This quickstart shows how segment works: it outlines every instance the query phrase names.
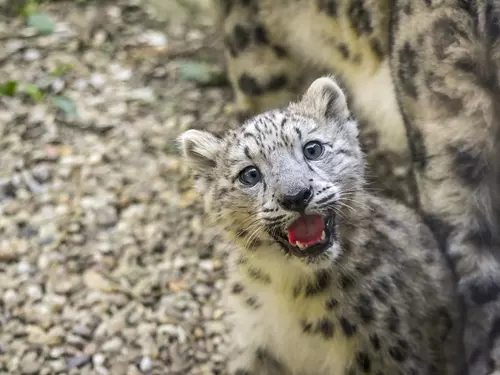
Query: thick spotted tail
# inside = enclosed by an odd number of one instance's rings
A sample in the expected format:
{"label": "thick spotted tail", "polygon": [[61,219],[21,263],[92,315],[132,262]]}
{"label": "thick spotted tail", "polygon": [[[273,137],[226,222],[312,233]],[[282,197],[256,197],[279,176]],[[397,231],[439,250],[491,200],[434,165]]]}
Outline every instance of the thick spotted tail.
{"label": "thick spotted tail", "polygon": [[421,0],[397,1],[392,19],[391,63],[401,108],[404,115],[413,156],[415,176],[419,190],[420,208],[448,256],[454,268],[465,307],[464,342],[469,375],[500,374],[500,115],[500,2],[493,0],[476,1],[458,0],[430,1]]}

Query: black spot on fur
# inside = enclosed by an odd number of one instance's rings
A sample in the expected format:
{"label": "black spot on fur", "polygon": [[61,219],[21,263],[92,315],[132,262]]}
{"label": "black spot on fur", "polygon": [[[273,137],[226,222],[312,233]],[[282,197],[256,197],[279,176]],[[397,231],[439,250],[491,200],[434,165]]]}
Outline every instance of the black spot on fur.
{"label": "black spot on fur", "polygon": [[333,322],[326,318],[324,318],[317,322],[317,330],[322,334],[324,338],[332,338],[334,334],[334,327]]}
{"label": "black spot on fur", "polygon": [[484,281],[486,280],[476,280],[469,285],[470,299],[477,305],[483,305],[498,299],[500,294],[500,287],[497,283],[492,280]]}
{"label": "black spot on fur", "polygon": [[302,320],[301,323],[302,329],[304,333],[311,333],[312,331],[312,323],[308,322],[304,320]]}
{"label": "black spot on fur", "polygon": [[453,328],[453,321],[448,311],[445,307],[439,308],[436,314],[436,319],[435,324],[437,330],[438,328],[441,332],[441,334],[440,338],[442,342],[444,342]]}
{"label": "black spot on fur", "polygon": [[412,15],[413,12],[412,3],[413,0],[409,0],[411,1],[407,1],[403,8],[404,13],[408,16]]}
{"label": "black spot on fur", "polygon": [[376,299],[383,303],[385,303],[387,300],[387,295],[378,288],[374,287],[376,288],[373,288],[372,292]]}
{"label": "black spot on fur", "polygon": [[455,172],[464,184],[471,186],[478,186],[484,179],[488,171],[488,167],[487,162],[478,149],[478,151],[468,150],[461,147],[448,146],[448,150],[453,154],[453,167]]}
{"label": "black spot on fur", "polygon": [[244,152],[245,156],[249,159],[253,159],[252,158],[250,154],[249,148],[246,145],[244,148]]}
{"label": "black spot on fur", "polygon": [[391,306],[387,319],[387,324],[389,331],[393,332],[397,332],[399,328],[400,322],[399,314],[394,306]]}
{"label": "black spot on fur", "polygon": [[398,73],[398,77],[402,86],[404,90],[409,96],[413,98],[417,98],[417,89],[414,81],[418,71],[417,56],[416,52],[410,44],[409,42],[406,42],[401,50],[398,51],[399,66]]}
{"label": "black spot on fur", "polygon": [[374,318],[374,313],[372,300],[367,296],[363,294],[361,294],[358,299],[358,303],[356,309],[360,317],[365,324],[370,323]]}
{"label": "black spot on fur", "polygon": [[324,291],[329,288],[331,281],[331,276],[330,272],[325,270],[321,270],[316,273],[314,280],[309,283],[306,287],[305,295],[308,297],[316,295]]}
{"label": "black spot on fur", "polygon": [[245,73],[243,74],[242,74],[238,80],[238,85],[242,92],[249,96],[258,96],[263,94],[263,90],[262,89],[258,84],[256,79]]}
{"label": "black spot on fur", "polygon": [[371,369],[371,361],[369,355],[365,352],[358,352],[356,356],[356,361],[359,367],[359,369],[365,373],[369,373]]}
{"label": "black spot on fur", "polygon": [[334,298],[330,298],[330,299],[326,301],[326,309],[330,311],[334,309],[337,305],[338,307],[338,300]]}
{"label": "black spot on fur", "polygon": [[437,19],[433,25],[432,34],[433,35],[432,40],[433,45],[436,56],[440,61],[446,58],[450,47],[455,44],[457,45],[460,43],[460,39],[467,39],[468,37],[466,33],[459,27],[455,20],[448,18],[444,18]]}
{"label": "black spot on fur", "polygon": [[372,50],[374,54],[377,58],[381,59],[384,57],[385,53],[384,49],[380,40],[376,39],[372,39],[370,42],[370,45]]}
{"label": "black spot on fur", "polygon": [[250,37],[249,33],[247,29],[240,25],[235,25],[235,26],[232,33],[232,39],[234,48],[238,51],[242,51],[246,49],[250,43]]}
{"label": "black spot on fur", "polygon": [[226,48],[229,52],[230,54],[233,58],[237,57],[238,53],[232,42],[230,37],[228,36],[227,35],[224,39],[224,44]]}
{"label": "black spot on fur", "polygon": [[493,247],[498,240],[497,236],[494,233],[495,231],[487,221],[480,220],[476,219],[477,222],[469,229],[469,231],[465,237],[464,240],[473,244],[478,248]]}
{"label": "black spot on fur", "polygon": [[417,170],[423,170],[427,165],[427,150],[423,136],[419,129],[412,127],[410,130],[410,152],[411,150],[412,161],[415,166]]}
{"label": "black spot on fur", "polygon": [[346,318],[342,316],[339,321],[340,323],[340,325],[346,337],[350,337],[354,335],[356,333],[357,329],[357,327],[353,324]]}
{"label": "black spot on fur", "polygon": [[246,299],[246,304],[250,307],[254,309],[257,309],[261,306],[258,303],[257,298],[255,296],[251,296]]}
{"label": "black spot on fur", "polygon": [[241,293],[244,289],[243,285],[240,283],[236,282],[232,285],[231,292],[231,293],[236,294],[241,294]]}
{"label": "black spot on fur", "polygon": [[318,0],[317,2],[318,10],[322,12],[324,12],[328,15],[332,17],[334,17],[338,15],[338,0]]}
{"label": "black spot on fur", "polygon": [[447,242],[449,235],[453,232],[453,227],[448,223],[440,219],[434,214],[427,213],[422,216],[426,224],[432,231],[436,237],[438,241],[439,245],[442,250],[447,250]]}
{"label": "black spot on fur", "polygon": [[249,371],[242,369],[238,369],[235,371],[235,375],[253,375],[253,373]]}
{"label": "black spot on fur", "polygon": [[395,361],[400,362],[404,362],[406,358],[407,352],[407,348],[406,350],[403,348],[399,346],[394,346],[389,348],[389,354]]}
{"label": "black spot on fur", "polygon": [[275,75],[271,77],[267,86],[267,90],[272,92],[274,91],[278,91],[286,87],[286,86],[288,82],[287,77],[283,74],[278,74],[280,75]]}
{"label": "black spot on fur", "polygon": [[344,292],[346,290],[351,286],[354,284],[354,280],[350,277],[347,275],[341,275],[340,279],[339,280],[339,284],[342,290],[343,288]]}
{"label": "black spot on fur", "polygon": [[222,0],[221,2],[224,14],[226,16],[229,14],[232,8],[233,4],[233,0]]}
{"label": "black spot on fur", "polygon": [[262,44],[269,44],[269,39],[268,41],[267,33],[265,29],[262,25],[260,25],[255,28],[254,33],[256,42]]}
{"label": "black spot on fur", "polygon": [[376,351],[380,350],[381,344],[380,345],[380,340],[377,334],[375,333],[371,335],[370,336],[369,338],[373,348]]}
{"label": "black spot on fur", "polygon": [[337,47],[337,49],[344,59],[348,59],[350,55],[350,51],[348,47],[345,43],[340,43]]}
{"label": "black spot on fur", "polygon": [[250,277],[255,280],[265,284],[269,284],[271,283],[271,279],[269,275],[260,269],[252,267],[248,267],[247,272],[249,276]]}
{"label": "black spot on fur", "polygon": [[348,8],[348,15],[351,26],[355,31],[357,35],[364,35],[372,33],[373,29],[371,22],[371,16],[369,11],[365,7],[364,0],[352,0]]}
{"label": "black spot on fur", "polygon": [[287,56],[288,54],[285,48],[281,46],[277,45],[274,45],[272,48],[274,52],[278,58],[283,58]]}

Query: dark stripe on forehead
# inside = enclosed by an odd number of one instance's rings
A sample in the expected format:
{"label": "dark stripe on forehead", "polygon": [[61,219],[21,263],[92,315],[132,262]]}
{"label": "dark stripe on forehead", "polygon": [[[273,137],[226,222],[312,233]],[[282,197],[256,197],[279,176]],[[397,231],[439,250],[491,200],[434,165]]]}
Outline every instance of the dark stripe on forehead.
{"label": "dark stripe on forehead", "polygon": [[244,152],[246,156],[248,159],[252,159],[252,156],[250,155],[250,151],[248,147],[245,147],[244,150]]}

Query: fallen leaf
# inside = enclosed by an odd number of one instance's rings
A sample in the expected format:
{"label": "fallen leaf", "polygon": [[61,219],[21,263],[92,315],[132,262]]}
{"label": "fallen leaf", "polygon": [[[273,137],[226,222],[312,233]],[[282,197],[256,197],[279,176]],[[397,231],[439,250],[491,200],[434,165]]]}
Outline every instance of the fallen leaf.
{"label": "fallen leaf", "polygon": [[78,115],[77,108],[74,102],[69,98],[65,96],[54,96],[53,99],[53,104],[64,113],[68,116],[76,116]]}
{"label": "fallen leaf", "polygon": [[194,81],[200,85],[204,86],[213,85],[222,85],[227,83],[227,79],[226,75],[223,70],[218,67],[214,65],[203,62],[192,60],[186,60],[180,65],[179,72],[181,79],[190,81]]}
{"label": "fallen leaf", "polygon": [[18,84],[17,81],[11,80],[10,80],[5,83],[0,85],[0,95],[10,96],[14,96],[15,95]]}
{"label": "fallen leaf", "polygon": [[35,13],[27,17],[27,25],[35,29],[41,34],[49,34],[53,33],[54,29],[54,23],[49,15],[40,11],[39,13]]}

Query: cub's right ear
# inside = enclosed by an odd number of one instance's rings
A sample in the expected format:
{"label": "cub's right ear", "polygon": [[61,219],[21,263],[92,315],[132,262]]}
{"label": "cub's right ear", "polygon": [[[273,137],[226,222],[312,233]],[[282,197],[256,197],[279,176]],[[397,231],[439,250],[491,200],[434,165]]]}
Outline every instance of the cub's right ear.
{"label": "cub's right ear", "polygon": [[208,132],[196,130],[188,130],[180,135],[177,139],[179,147],[185,159],[190,165],[194,169],[201,174],[207,173],[208,171],[216,166],[216,157],[220,150],[221,143],[220,139]]}

